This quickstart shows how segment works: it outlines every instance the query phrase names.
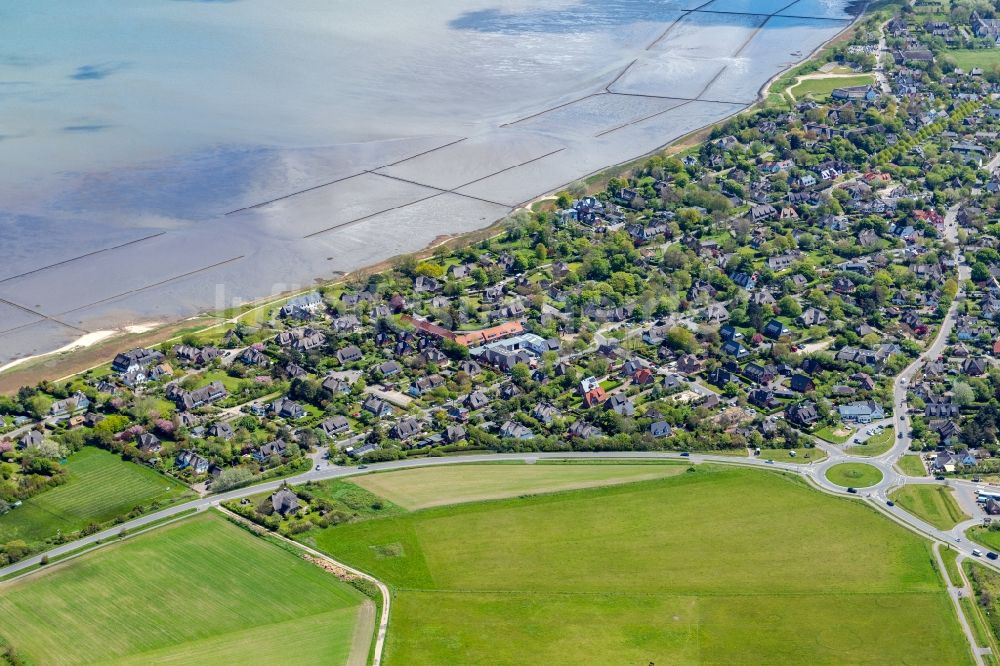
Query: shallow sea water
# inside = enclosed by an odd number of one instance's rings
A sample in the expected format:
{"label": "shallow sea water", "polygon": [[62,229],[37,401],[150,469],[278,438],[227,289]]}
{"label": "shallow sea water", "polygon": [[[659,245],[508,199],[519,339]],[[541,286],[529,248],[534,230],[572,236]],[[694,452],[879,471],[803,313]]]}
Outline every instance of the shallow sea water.
{"label": "shallow sea water", "polygon": [[321,0],[87,0],[11,0],[0,5],[0,236],[5,260],[0,267],[0,363],[60,346],[90,331],[156,319],[174,319],[299,287],[424,247],[439,237],[485,227],[518,205],[608,165],[627,161],[741,109],[773,74],[793,64],[848,25],[844,0],[713,0],[428,0],[424,2]]}

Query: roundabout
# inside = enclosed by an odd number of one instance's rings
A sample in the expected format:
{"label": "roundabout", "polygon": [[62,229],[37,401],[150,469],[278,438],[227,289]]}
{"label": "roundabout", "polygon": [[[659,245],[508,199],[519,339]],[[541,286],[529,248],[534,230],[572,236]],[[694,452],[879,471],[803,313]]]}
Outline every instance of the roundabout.
{"label": "roundabout", "polygon": [[850,463],[840,463],[833,465],[827,469],[825,475],[827,480],[836,485],[842,487],[867,488],[879,484],[883,479],[883,472],[875,466],[864,463]]}

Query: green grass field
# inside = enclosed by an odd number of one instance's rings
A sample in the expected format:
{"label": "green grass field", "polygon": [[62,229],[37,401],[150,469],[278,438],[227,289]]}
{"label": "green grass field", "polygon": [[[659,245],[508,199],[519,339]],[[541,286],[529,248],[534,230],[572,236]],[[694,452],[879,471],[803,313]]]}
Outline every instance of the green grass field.
{"label": "green grass field", "polygon": [[[814,448],[780,449],[761,449],[761,453],[758,457],[765,460],[771,459],[777,462],[806,464],[826,459],[827,455],[822,449]],[[795,456],[791,456],[791,452],[795,452]]]}
{"label": "green grass field", "polygon": [[840,463],[829,468],[826,473],[827,479],[837,485],[844,487],[850,487],[863,488],[875,485],[881,481],[883,477],[882,473],[876,467],[862,463]]}
{"label": "green grass field", "polygon": [[185,486],[146,467],[125,461],[115,454],[100,449],[88,447],[70,456],[66,464],[69,475],[67,482],[24,501],[21,506],[0,517],[0,543],[19,538],[30,544],[36,544],[56,535],[59,530],[68,535],[92,523],[101,523],[130,512],[133,508],[156,501],[161,505],[172,503],[184,497],[194,497],[194,493]]}
{"label": "green grass field", "polygon": [[217,514],[204,514],[162,528],[0,587],[0,611],[4,618],[0,635],[32,662],[59,666],[96,663],[109,664],[334,664],[346,662],[364,595],[329,573],[227,522]]}
{"label": "green grass field", "polygon": [[889,497],[901,507],[939,529],[949,530],[959,523],[971,518],[960,509],[951,490],[946,486],[934,484],[935,485],[906,485],[891,493]]}
{"label": "green grass field", "polygon": [[460,664],[701,663],[722,664],[969,663],[970,657],[927,543],[863,505],[814,492],[799,480],[776,473],[705,465],[669,478],[521,498],[438,507],[387,518],[329,528],[316,535],[316,543],[337,558],[375,574],[393,587],[395,594],[385,664]]}
{"label": "green grass field", "polygon": [[944,56],[953,60],[957,66],[968,71],[975,67],[980,67],[986,69],[1000,63],[1000,49],[949,49],[944,52]]}
{"label": "green grass field", "polygon": [[862,456],[877,456],[887,452],[892,448],[895,443],[896,439],[894,428],[890,427],[879,434],[871,437],[864,443],[843,449],[851,455]]}
{"label": "green grass field", "polygon": [[897,462],[897,467],[906,475],[919,477],[926,476],[926,470],[923,463],[918,455],[912,454],[905,454]]}
{"label": "green grass field", "polygon": [[958,551],[942,546],[940,549],[941,558],[944,564],[947,577],[950,581],[951,585],[956,586],[960,586],[963,584],[962,579],[957,562]]}
{"label": "green grass field", "polygon": [[835,88],[867,85],[873,83],[874,78],[870,73],[852,76],[841,76],[817,79],[806,79],[789,88],[789,92],[798,100],[808,97],[814,98],[819,100],[827,98]]}
{"label": "green grass field", "polygon": [[847,441],[854,432],[852,429],[845,427],[834,428],[830,426],[825,426],[813,433],[821,439],[830,443],[837,444],[842,444]]}
{"label": "green grass field", "polygon": [[354,483],[400,506],[411,510],[480,500],[516,497],[520,495],[542,493],[654,479],[683,473],[687,466],[672,464],[518,464],[508,465],[454,465],[418,468],[390,473],[370,474],[353,479]]}
{"label": "green grass field", "polygon": [[987,528],[977,526],[973,527],[966,531],[966,534],[969,539],[990,549],[996,552],[1000,552],[1000,531],[991,530]]}

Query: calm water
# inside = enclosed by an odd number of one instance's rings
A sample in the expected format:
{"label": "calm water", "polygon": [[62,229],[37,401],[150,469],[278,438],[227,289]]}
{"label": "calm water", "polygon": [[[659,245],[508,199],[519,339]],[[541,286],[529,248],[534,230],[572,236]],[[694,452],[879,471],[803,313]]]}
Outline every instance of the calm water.
{"label": "calm water", "polygon": [[[79,175],[143,168],[170,168],[164,161],[191,161],[195,170],[227,169],[215,186],[237,191],[260,165],[263,149],[307,147],[440,133],[466,134],[599,82],[628,57],[635,42],[653,38],[664,18],[677,15],[670,2],[590,2],[571,11],[530,9],[537,3],[436,0],[432,2],[313,0],[241,0],[227,1],[145,0],[7,0],[0,4],[0,182],[7,204],[48,199],[54,188],[75,188]],[[161,214],[174,203],[160,200],[155,207]]]}
{"label": "calm water", "polygon": [[[58,346],[88,330],[152,318],[166,319],[261,296],[421,248],[438,236],[486,226],[515,205],[602,167],[629,159],[746,106],[766,80],[845,27],[844,1],[803,0],[768,18],[789,3],[766,0],[716,0],[702,12],[688,13],[701,0],[364,0],[6,0],[0,4],[0,234],[5,260],[0,269],[0,361]],[[282,196],[333,182],[290,199]]]}

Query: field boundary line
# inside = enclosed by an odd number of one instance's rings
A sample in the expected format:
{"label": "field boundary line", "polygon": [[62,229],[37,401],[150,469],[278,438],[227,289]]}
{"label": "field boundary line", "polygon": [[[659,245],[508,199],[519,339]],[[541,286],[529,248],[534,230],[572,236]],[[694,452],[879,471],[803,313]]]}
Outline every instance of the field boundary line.
{"label": "field boundary line", "polygon": [[256,532],[275,537],[314,557],[321,559],[338,568],[375,584],[382,596],[383,600],[382,610],[378,615],[378,624],[376,628],[374,651],[371,662],[372,666],[381,666],[381,660],[387,633],[391,599],[388,587],[383,582],[371,575],[332,558],[328,555],[309,546],[267,529],[227,509],[220,504],[216,506],[219,511],[228,517],[250,527]]}

